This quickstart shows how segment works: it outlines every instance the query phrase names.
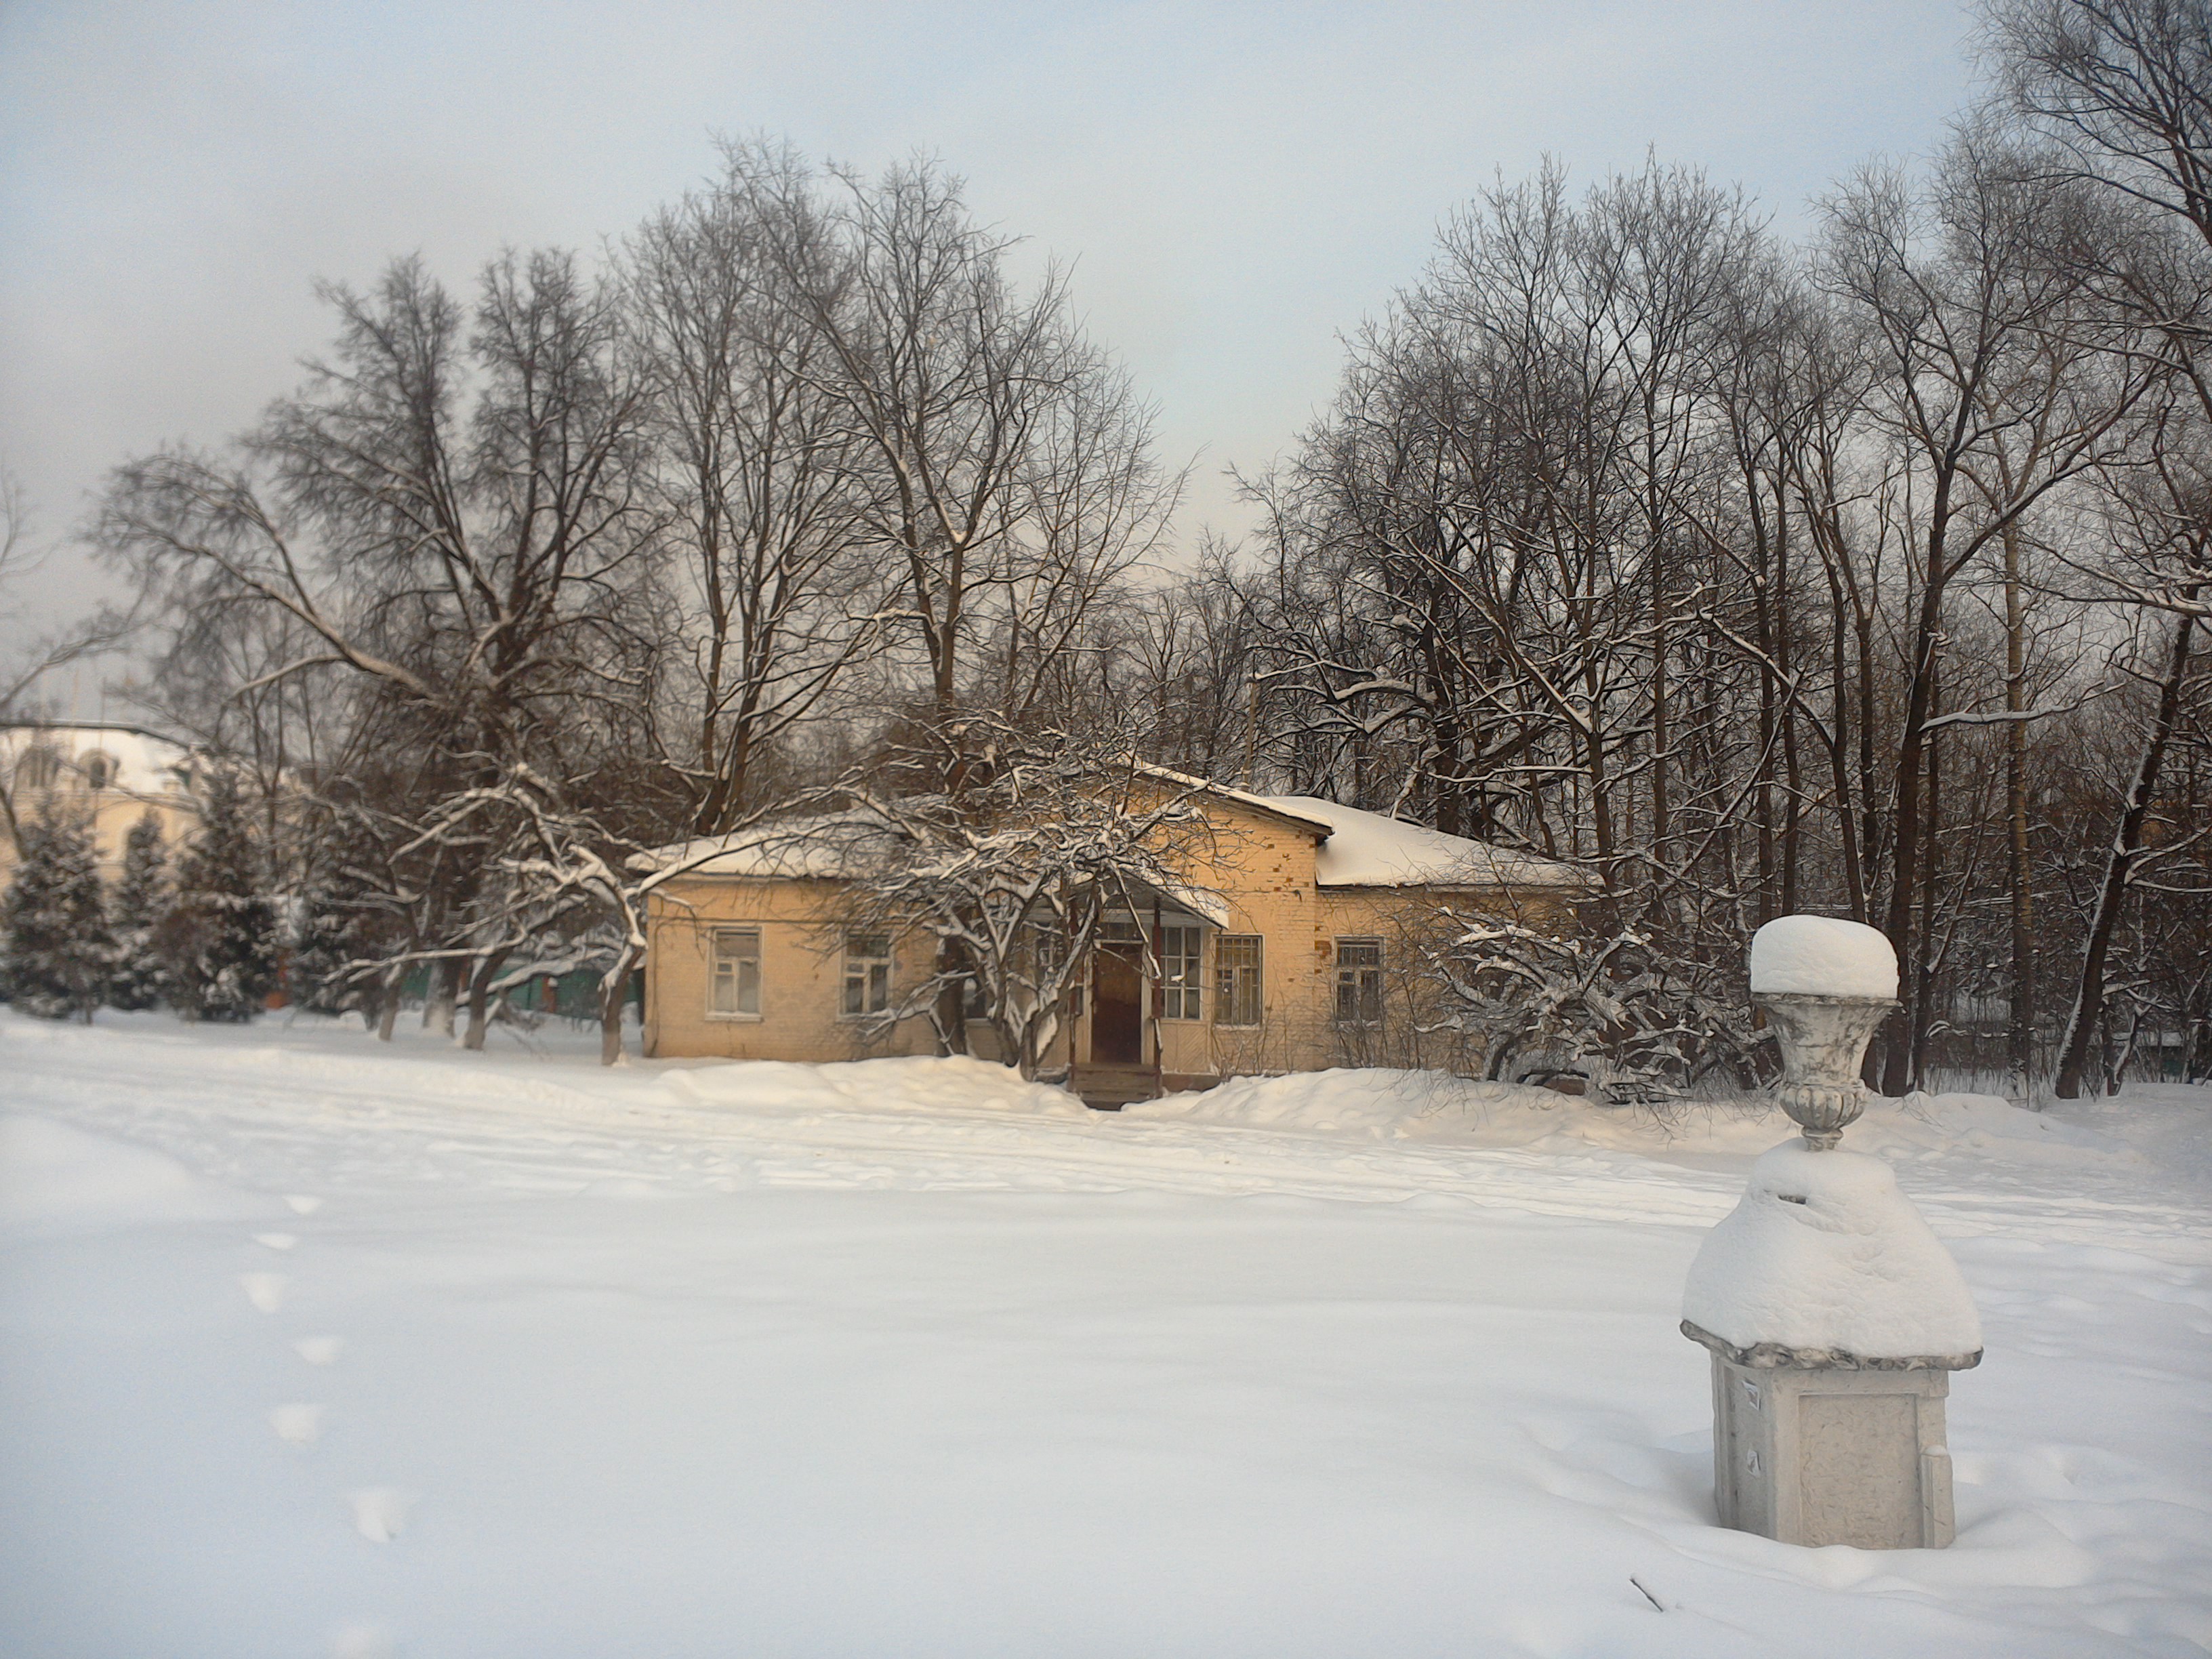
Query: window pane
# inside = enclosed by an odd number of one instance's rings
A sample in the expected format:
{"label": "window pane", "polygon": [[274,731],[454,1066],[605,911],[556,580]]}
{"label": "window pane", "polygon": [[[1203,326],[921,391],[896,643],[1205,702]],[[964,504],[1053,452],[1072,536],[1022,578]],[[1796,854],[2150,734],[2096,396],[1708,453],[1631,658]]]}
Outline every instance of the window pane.
{"label": "window pane", "polygon": [[848,1017],[883,1012],[888,1007],[892,940],[887,933],[847,933],[841,1012]]}
{"label": "window pane", "polygon": [[1258,935],[1221,935],[1216,940],[1216,1023],[1230,1025],[1257,1025],[1260,1022],[1261,1012],[1261,940]]}
{"label": "window pane", "polygon": [[1372,939],[1340,939],[1336,941],[1337,975],[1334,1014],[1339,1023],[1376,1024],[1382,1019],[1382,941]]}
{"label": "window pane", "polygon": [[710,1012],[721,1014],[758,1014],[760,1004],[760,935],[757,929],[718,929],[714,933],[710,984]]}
{"label": "window pane", "polygon": [[1172,1019],[1197,1019],[1202,1018],[1200,950],[1201,929],[1188,926],[1163,928],[1160,949],[1164,1017]]}

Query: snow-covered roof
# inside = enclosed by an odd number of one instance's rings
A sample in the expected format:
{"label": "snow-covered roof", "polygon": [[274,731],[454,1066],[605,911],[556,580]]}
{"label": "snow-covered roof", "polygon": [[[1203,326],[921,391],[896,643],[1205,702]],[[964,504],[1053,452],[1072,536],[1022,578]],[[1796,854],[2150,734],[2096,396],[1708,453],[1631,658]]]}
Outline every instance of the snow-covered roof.
{"label": "snow-covered roof", "polygon": [[631,859],[631,867],[647,871],[685,865],[686,873],[759,879],[781,878],[840,879],[862,873],[879,860],[891,842],[891,834],[875,816],[859,811],[785,817],[769,820],[720,837],[704,838],[657,848]]}
{"label": "snow-covered roof", "polygon": [[[856,810],[844,812],[793,816],[769,820],[723,837],[704,838],[639,854],[629,860],[631,868],[647,872],[682,866],[684,874],[752,879],[798,878],[843,879],[872,873],[897,835],[871,812]],[[1158,886],[1159,898],[1218,926],[1227,926],[1231,914],[1220,896],[1188,883],[1166,881]]]}
{"label": "snow-covered roof", "polygon": [[1134,770],[1156,780],[1215,796],[1311,829],[1318,833],[1317,884],[1323,887],[1431,885],[1443,886],[1583,887],[1589,884],[1583,873],[1571,865],[1434,830],[1310,796],[1258,794],[1146,763],[1134,763]]}
{"label": "snow-covered roof", "polygon": [[[1233,801],[1310,830],[1316,838],[1316,882],[1320,887],[1583,887],[1587,878],[1572,866],[1320,799],[1304,796],[1261,796],[1146,766],[1146,773]],[[665,847],[632,860],[633,867],[648,871],[684,864],[687,873],[745,878],[843,878],[863,873],[882,858],[894,835],[876,816],[859,810],[775,818],[733,834]],[[1218,896],[1194,889],[1164,891],[1163,896],[1199,915],[1221,922],[1226,914]]]}
{"label": "snow-covered roof", "polygon": [[1234,801],[1273,817],[1291,820],[1325,836],[1334,828],[1331,821],[1294,805],[1305,798],[1263,796],[1149,763],[1131,763],[1134,773],[1181,788]]}
{"label": "snow-covered roof", "polygon": [[1421,885],[1448,887],[1582,887],[1587,878],[1572,866],[1309,796],[1254,797],[1279,812],[1322,823],[1328,835],[1316,854],[1316,880],[1321,887],[1389,887]]}

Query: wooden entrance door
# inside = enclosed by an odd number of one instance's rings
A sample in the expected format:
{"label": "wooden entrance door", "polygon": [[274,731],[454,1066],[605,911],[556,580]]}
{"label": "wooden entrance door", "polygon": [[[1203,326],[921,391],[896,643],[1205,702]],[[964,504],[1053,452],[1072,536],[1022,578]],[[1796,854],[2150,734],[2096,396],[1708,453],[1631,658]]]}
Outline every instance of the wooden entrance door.
{"label": "wooden entrance door", "polygon": [[1103,945],[1094,954],[1090,1059],[1093,1064],[1142,1064],[1142,981],[1139,946],[1133,945]]}

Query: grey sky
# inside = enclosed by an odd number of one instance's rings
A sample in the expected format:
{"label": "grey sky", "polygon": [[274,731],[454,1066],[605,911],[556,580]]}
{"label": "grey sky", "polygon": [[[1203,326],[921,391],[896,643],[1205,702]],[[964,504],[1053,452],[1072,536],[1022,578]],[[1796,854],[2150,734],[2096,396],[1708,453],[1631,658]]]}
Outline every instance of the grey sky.
{"label": "grey sky", "polygon": [[[1498,171],[1518,177],[1551,152],[1582,182],[1639,162],[1647,146],[1751,190],[1786,231],[1802,225],[1806,198],[1868,155],[1925,153],[1967,94],[1966,13],[1945,0],[1799,0],[1799,3],[933,4],[430,4],[73,3],[0,0],[0,455],[25,483],[48,538],[72,526],[108,465],[171,439],[212,444],[247,424],[327,333],[310,288],[318,276],[367,282],[392,254],[418,249],[456,286],[501,244],[598,244],[707,172],[713,132],[764,130],[866,169],[921,148],[965,175],[979,216],[1076,264],[1076,293],[1094,328],[1158,402],[1171,458],[1202,453],[1186,530],[1243,523],[1220,468],[1265,465],[1330,395],[1346,331],[1419,273],[1438,219]],[[81,566],[60,558],[41,597],[61,603]]]}

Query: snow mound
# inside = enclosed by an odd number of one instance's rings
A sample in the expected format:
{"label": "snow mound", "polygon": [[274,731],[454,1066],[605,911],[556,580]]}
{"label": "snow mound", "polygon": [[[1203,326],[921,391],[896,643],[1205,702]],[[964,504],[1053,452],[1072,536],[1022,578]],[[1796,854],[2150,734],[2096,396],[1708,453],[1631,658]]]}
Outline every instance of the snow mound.
{"label": "snow mound", "polygon": [[1270,1077],[1233,1077],[1212,1089],[1129,1103],[1123,1110],[1125,1118],[1162,1119],[1358,1138],[1465,1138],[1479,1128],[1516,1140],[1558,1130],[1569,1098],[1554,1091],[1513,1084],[1464,1079],[1440,1073],[1370,1068],[1346,1069]]}
{"label": "snow mound", "polygon": [[1881,1359],[1973,1354],[1984,1346],[1978,1316],[1956,1262],[1899,1188],[1890,1166],[1876,1157],[1838,1151],[1814,1152],[1796,1139],[1769,1150],[1753,1164],[1747,1189],[1735,1208],[1707,1235],[1692,1264],[1683,1297],[1683,1318],[1741,1349],[1767,1344]]}
{"label": "snow mound", "polygon": [[1766,923],[1755,932],[1749,951],[1752,992],[1894,999],[1898,993],[1899,974],[1893,946],[1880,931],[1852,921],[1809,915],[1792,915]]}
{"label": "snow mound", "polygon": [[2053,1115],[2026,1109],[1998,1096],[1962,1092],[1934,1094],[1915,1091],[1898,1099],[1875,1097],[1864,1118],[1846,1132],[1849,1144],[1859,1152],[1875,1152],[1892,1159],[1947,1154],[1962,1150],[2024,1163],[2085,1164],[2144,1166],[2148,1162],[2139,1152],[2111,1137]]}
{"label": "snow mound", "polygon": [[966,1112],[1086,1118],[1091,1115],[1079,1100],[1061,1089],[1025,1081],[1012,1068],[967,1057],[899,1057],[823,1064],[746,1060],[672,1071],[666,1075],[666,1085],[682,1099],[711,1105],[776,1110],[863,1110],[928,1113]]}
{"label": "snow mound", "polygon": [[0,1227],[40,1229],[118,1222],[206,1218],[239,1212],[234,1196],[162,1152],[104,1138],[41,1116],[0,1115]]}

